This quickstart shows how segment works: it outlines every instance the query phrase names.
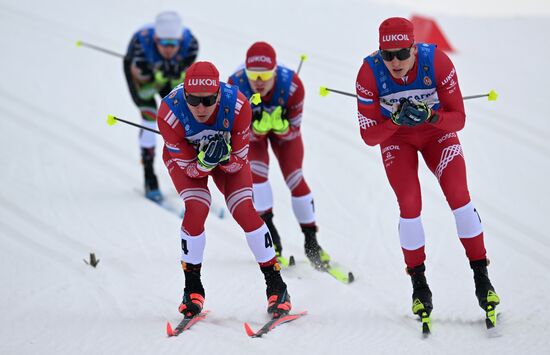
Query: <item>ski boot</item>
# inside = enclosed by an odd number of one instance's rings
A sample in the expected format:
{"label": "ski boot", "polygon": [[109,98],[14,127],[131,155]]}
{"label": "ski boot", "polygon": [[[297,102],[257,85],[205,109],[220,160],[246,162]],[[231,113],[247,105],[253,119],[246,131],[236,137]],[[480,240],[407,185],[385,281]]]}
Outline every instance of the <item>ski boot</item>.
{"label": "ski boot", "polygon": [[412,310],[413,314],[418,315],[422,323],[422,333],[426,336],[431,332],[430,314],[433,309],[432,300],[432,294],[427,282],[425,275],[425,265],[422,264],[413,268],[405,268],[411,279],[413,288],[412,301]]}
{"label": "ski boot", "polygon": [[305,238],[305,253],[314,268],[321,271],[326,271],[329,267],[330,258],[329,254],[324,251],[319,245],[316,237],[317,227],[315,226],[302,226],[301,229],[304,234]]}
{"label": "ski boot", "polygon": [[487,328],[493,328],[496,324],[496,306],[500,303],[500,299],[491,283],[488,274],[487,267],[489,264],[489,259],[481,259],[483,260],[470,261],[470,266],[474,273],[475,292],[479,305],[486,313],[486,324]]}
{"label": "ski boot", "polygon": [[280,236],[273,222],[273,214],[271,210],[270,210],[260,215],[260,216],[264,221],[269,230],[273,243],[277,259],[281,266],[286,267],[294,265],[295,261],[293,255],[288,258],[282,256],[282,250],[283,250],[281,241]]}
{"label": "ski boot", "polygon": [[267,312],[272,315],[273,318],[277,318],[284,315],[288,314],[291,309],[291,300],[287,290],[287,286],[282,279],[280,272],[280,266],[276,261],[272,266],[261,267],[261,270],[264,275],[266,284],[266,294],[268,301],[268,305]]}
{"label": "ski boot", "polygon": [[145,197],[153,201],[158,203],[163,200],[163,196],[159,189],[158,181],[153,169],[153,165],[155,152],[155,147],[151,148],[141,148],[141,152],[142,162],[144,168],[145,190]]}
{"label": "ski boot", "polygon": [[185,279],[185,287],[182,301],[178,308],[178,311],[183,314],[185,318],[191,318],[197,315],[202,311],[205,300],[205,293],[200,278],[201,264],[189,264],[182,261],[182,267],[184,271]]}

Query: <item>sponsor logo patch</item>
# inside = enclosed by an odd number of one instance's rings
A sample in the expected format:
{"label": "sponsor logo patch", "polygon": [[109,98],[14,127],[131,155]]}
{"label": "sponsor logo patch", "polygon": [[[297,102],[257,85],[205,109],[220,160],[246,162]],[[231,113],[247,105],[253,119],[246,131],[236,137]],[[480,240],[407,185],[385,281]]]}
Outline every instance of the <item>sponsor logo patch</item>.
{"label": "sponsor logo patch", "polygon": [[393,34],[389,35],[383,35],[382,38],[382,42],[404,41],[409,41],[409,39],[408,34]]}
{"label": "sponsor logo patch", "polygon": [[370,96],[370,97],[374,96],[374,93],[360,85],[359,82],[356,82],[356,86],[357,90],[366,96]]}
{"label": "sponsor logo patch", "polygon": [[400,146],[398,145],[391,145],[384,147],[382,151],[382,154],[384,154],[391,151],[396,150],[400,150]]}
{"label": "sponsor logo patch", "polygon": [[201,78],[203,79],[195,78],[194,79],[190,79],[187,81],[187,85],[190,86],[218,86],[218,81],[214,79],[207,79]]}
{"label": "sponsor logo patch", "polygon": [[431,86],[432,84],[432,79],[431,81],[430,77],[426,76],[423,78],[423,82],[425,86]]}
{"label": "sponsor logo patch", "polygon": [[272,61],[270,57],[266,56],[252,56],[247,59],[247,64],[250,64],[258,62],[272,64]]}

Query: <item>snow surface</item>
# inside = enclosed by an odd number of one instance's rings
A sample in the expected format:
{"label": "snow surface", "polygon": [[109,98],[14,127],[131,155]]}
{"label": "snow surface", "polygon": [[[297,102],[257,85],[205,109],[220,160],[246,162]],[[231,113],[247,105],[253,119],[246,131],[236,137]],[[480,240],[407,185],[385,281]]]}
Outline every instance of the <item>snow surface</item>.
{"label": "snow surface", "polygon": [[[550,159],[548,113],[549,6],[547,1],[497,2],[467,2],[420,1],[418,9],[403,1],[282,1],[272,2],[98,1],[89,2],[0,0],[0,68],[0,168],[0,354],[380,354],[549,353],[550,241],[547,234]],[[166,339],[165,321],[177,322],[183,279],[179,263],[179,219],[136,194],[143,183],[135,129],[126,125],[106,126],[107,113],[137,121],[139,115],[128,94],[119,58],[74,45],[80,39],[123,53],[132,33],[162,9],[178,9],[201,43],[200,59],[214,61],[225,78],[244,60],[245,50],[255,40],[267,40],[276,47],[280,61],[295,68],[303,52],[309,56],[300,73],[307,92],[303,126],[306,154],[304,172],[315,195],[321,243],[333,258],[354,270],[356,282],[346,286],[310,268],[303,253],[303,239],[291,211],[289,194],[275,162],[270,170],[276,196],[275,215],[287,254],[296,255],[297,267],[283,271],[296,311],[308,309],[308,317],[285,325],[261,339],[248,339],[242,327],[246,320],[256,329],[267,319],[263,278],[235,221],[210,217],[207,223],[208,240],[202,272],[210,314],[206,320],[178,338]],[[468,123],[460,135],[466,157],[471,195],[483,219],[491,265],[489,273],[502,299],[497,337],[488,337],[475,297],[471,272],[455,232],[454,221],[436,181],[423,164],[419,167],[424,197],[423,219],[427,237],[427,273],[434,296],[433,335],[425,341],[420,335],[420,325],[410,312],[410,282],[405,273],[396,227],[399,209],[386,179],[378,148],[367,147],[359,137],[354,100],[334,94],[322,99],[317,93],[320,84],[351,92],[362,58],[377,48],[377,26],[385,17],[415,14],[434,15],[458,53],[453,58],[465,96],[496,90],[501,94],[497,103],[480,99],[467,101]],[[162,189],[173,202],[178,198],[159,158],[156,162]],[[101,261],[95,270],[82,261],[93,251]]]}

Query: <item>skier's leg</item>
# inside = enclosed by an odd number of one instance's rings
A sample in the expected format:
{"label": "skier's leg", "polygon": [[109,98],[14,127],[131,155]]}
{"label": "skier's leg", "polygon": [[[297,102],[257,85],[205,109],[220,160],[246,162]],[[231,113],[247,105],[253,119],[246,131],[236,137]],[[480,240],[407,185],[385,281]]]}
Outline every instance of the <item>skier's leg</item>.
{"label": "skier's leg", "polygon": [[165,149],[163,157],[175,187],[185,203],[185,210],[180,231],[181,245],[181,264],[184,272],[185,280],[185,285],[183,298],[178,310],[188,318],[199,313],[202,309],[205,298],[205,292],[201,280],[201,270],[206,237],[205,236],[204,225],[209,211],[211,198],[207,183],[207,178],[197,179],[189,178],[186,174],[184,169],[180,168],[174,160],[172,160]]}
{"label": "skier's leg", "polygon": [[437,178],[449,205],[455,217],[457,233],[465,249],[466,255],[470,261],[482,260],[486,258],[486,252],[483,237],[483,231],[480,218],[471,200],[467,185],[466,168],[461,145],[456,134],[448,136],[448,134],[441,136],[448,137],[442,141],[441,137],[432,140],[423,149],[423,155],[427,165]]}
{"label": "skier's leg", "polygon": [[487,267],[489,263],[486,253],[483,230],[480,217],[471,200],[467,186],[466,169],[462,148],[455,132],[439,137],[428,144],[422,151],[427,164],[438,180],[455,217],[457,233],[464,248],[474,274],[476,293],[479,305],[485,310],[488,306],[495,307],[500,301],[488,276]]}
{"label": "skier's leg", "polygon": [[277,159],[286,183],[291,193],[292,209],[304,235],[304,247],[306,255],[314,267],[318,269],[325,269],[330,260],[330,256],[319,244],[317,238],[318,228],[316,224],[316,220],[314,204],[314,197],[303,175],[302,168],[304,153],[303,141],[300,135],[288,141],[273,138],[271,141],[274,153]]}
{"label": "skier's leg", "polygon": [[[156,133],[141,129],[139,132],[139,143],[144,174],[145,195],[152,200],[157,201],[161,201],[163,197],[159,190],[158,179],[154,172],[154,164],[156,141]],[[141,124],[146,127],[153,129],[158,129],[156,121],[157,107],[154,96],[144,98],[139,96],[136,84],[132,77],[129,62],[124,61],[124,71],[131,97],[134,102],[140,111],[142,119]]]}
{"label": "skier's leg", "polygon": [[420,183],[418,177],[418,160],[417,149],[410,144],[397,140],[393,140],[384,143],[381,147],[382,158],[384,163],[387,177],[391,186],[394,191],[397,198],[400,210],[399,233],[400,242],[406,264],[408,268],[413,268],[424,263],[425,259],[425,254],[424,249],[425,243],[425,239],[423,227],[420,216],[421,212],[421,196]]}
{"label": "skier's leg", "polygon": [[275,250],[277,255],[281,257],[283,248],[280,236],[276,227],[273,221],[273,193],[269,179],[269,165],[268,142],[267,138],[262,140],[250,142],[249,156],[253,182],[253,203],[256,210],[267,225],[273,240]]}
{"label": "skier's leg", "polygon": [[418,175],[418,159],[417,148],[408,143],[398,140],[392,140],[381,145],[382,157],[388,179],[396,195],[400,210],[400,219],[398,228],[401,247],[407,267],[407,272],[410,276],[413,288],[412,299],[412,312],[420,316],[425,312],[428,316],[433,308],[432,303],[432,294],[425,276],[425,237],[421,217],[421,193]]}
{"label": "skier's leg", "polygon": [[226,198],[227,207],[234,218],[241,227],[245,233],[247,242],[259,265],[265,279],[266,285],[266,294],[268,301],[268,312],[275,314],[287,313],[291,309],[290,297],[287,291],[287,287],[280,274],[280,267],[277,261],[272,238],[268,227],[260,217],[254,208],[252,201],[252,179],[249,166],[245,165],[239,172],[230,175],[215,171],[214,176],[217,186],[223,186],[223,191]]}

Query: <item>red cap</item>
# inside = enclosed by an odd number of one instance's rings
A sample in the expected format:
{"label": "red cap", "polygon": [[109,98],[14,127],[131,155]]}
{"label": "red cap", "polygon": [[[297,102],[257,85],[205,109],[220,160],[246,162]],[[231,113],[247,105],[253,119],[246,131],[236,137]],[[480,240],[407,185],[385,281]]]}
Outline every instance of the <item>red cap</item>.
{"label": "red cap", "polygon": [[273,70],[276,66],[276,55],[275,51],[271,45],[265,42],[256,42],[249,48],[246,54],[246,69],[265,70]]}
{"label": "red cap", "polygon": [[220,86],[219,73],[216,67],[210,62],[203,61],[201,62],[196,62],[187,69],[184,84],[185,91],[189,93],[211,92],[213,93],[218,91]]}
{"label": "red cap", "polygon": [[414,27],[411,21],[404,18],[396,17],[386,19],[382,22],[379,28],[379,45],[381,50],[396,48],[406,48],[411,47],[414,42]]}

